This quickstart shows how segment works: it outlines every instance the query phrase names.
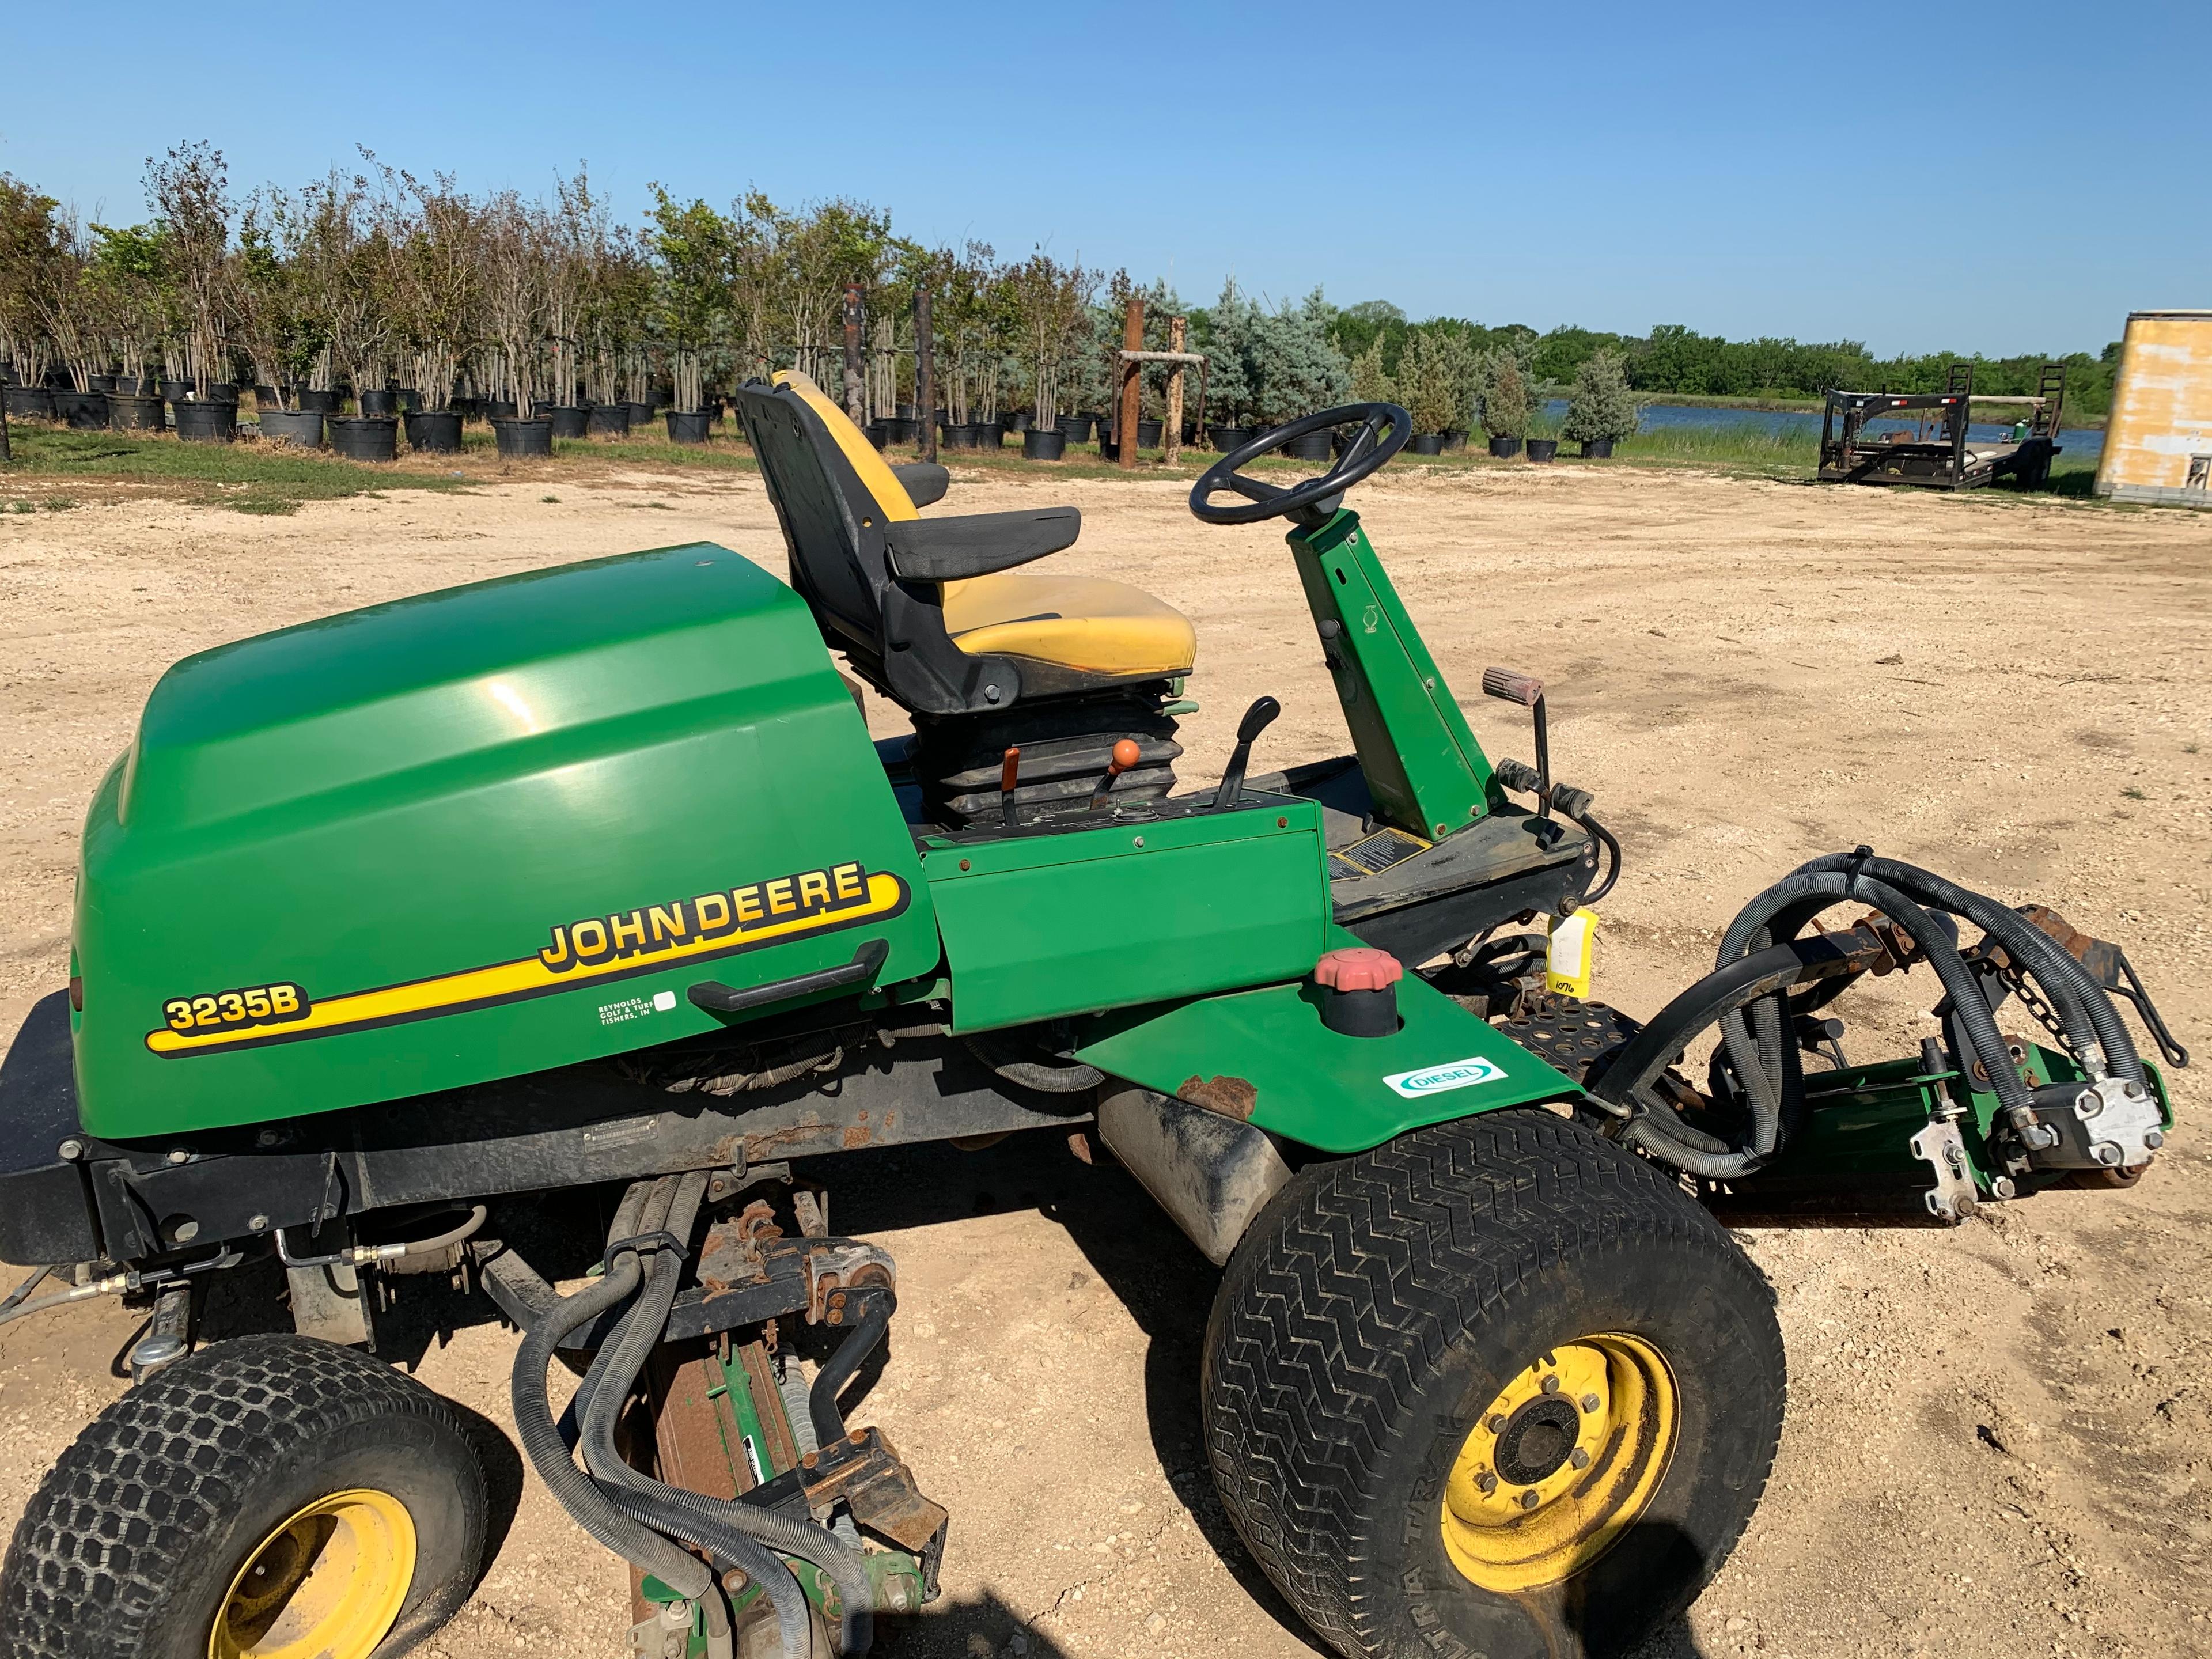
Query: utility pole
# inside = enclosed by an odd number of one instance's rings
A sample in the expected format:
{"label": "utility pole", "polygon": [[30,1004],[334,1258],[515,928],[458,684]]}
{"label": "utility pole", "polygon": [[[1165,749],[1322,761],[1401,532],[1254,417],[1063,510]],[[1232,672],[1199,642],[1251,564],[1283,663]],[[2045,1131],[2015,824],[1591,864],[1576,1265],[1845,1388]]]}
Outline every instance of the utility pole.
{"label": "utility pole", "polygon": [[866,400],[861,370],[861,331],[862,313],[861,292],[858,283],[849,283],[845,289],[843,311],[844,355],[843,361],[845,410],[856,425],[865,427],[866,421]]}
{"label": "utility pole", "polygon": [[932,299],[927,284],[916,287],[914,303],[915,351],[915,405],[919,422],[918,441],[920,459],[926,462],[937,461],[939,434],[934,415],[935,398]]}

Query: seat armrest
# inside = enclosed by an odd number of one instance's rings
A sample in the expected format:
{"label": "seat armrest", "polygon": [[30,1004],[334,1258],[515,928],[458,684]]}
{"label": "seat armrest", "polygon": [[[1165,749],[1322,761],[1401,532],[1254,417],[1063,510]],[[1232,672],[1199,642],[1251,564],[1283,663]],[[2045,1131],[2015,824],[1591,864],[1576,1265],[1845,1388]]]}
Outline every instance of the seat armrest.
{"label": "seat armrest", "polygon": [[941,581],[969,578],[1008,569],[1068,547],[1079,538],[1080,522],[1079,509],[1061,507],[891,522],[884,526],[890,568],[902,580]]}
{"label": "seat armrest", "polygon": [[926,507],[943,499],[949,487],[949,471],[942,465],[935,463],[916,462],[895,465],[890,469],[915,507]]}

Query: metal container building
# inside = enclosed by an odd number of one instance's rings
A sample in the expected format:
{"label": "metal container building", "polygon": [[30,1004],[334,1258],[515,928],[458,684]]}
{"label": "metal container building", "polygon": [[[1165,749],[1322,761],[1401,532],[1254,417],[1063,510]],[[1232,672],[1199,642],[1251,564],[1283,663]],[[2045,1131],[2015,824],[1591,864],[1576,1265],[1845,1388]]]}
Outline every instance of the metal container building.
{"label": "metal container building", "polygon": [[2096,493],[2118,500],[2212,507],[2212,310],[2160,310],[2130,313],[2127,322],[2106,439],[2095,482]]}

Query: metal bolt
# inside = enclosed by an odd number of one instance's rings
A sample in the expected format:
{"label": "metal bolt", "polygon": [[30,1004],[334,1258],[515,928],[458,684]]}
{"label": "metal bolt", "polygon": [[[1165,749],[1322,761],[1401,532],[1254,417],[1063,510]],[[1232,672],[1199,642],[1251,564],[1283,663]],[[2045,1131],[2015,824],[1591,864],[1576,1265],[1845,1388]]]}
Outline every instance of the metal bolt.
{"label": "metal bolt", "polygon": [[1498,1484],[1498,1477],[1494,1474],[1486,1471],[1475,1476],[1475,1483],[1479,1490],[1486,1495],[1494,1492]]}
{"label": "metal bolt", "polygon": [[1595,1413],[1599,1409],[1601,1403],[1599,1395],[1595,1393],[1584,1394],[1580,1401],[1581,1408],[1585,1413]]}
{"label": "metal bolt", "polygon": [[817,1454],[811,1452],[804,1455],[801,1461],[803,1465],[809,1468],[814,1467],[818,1461]]}
{"label": "metal bolt", "polygon": [[740,1594],[749,1588],[751,1581],[749,1577],[743,1570],[732,1567],[723,1575],[722,1583],[726,1591],[733,1595]]}
{"label": "metal bolt", "polygon": [[57,1149],[58,1157],[64,1160],[76,1160],[82,1157],[85,1150],[83,1141],[74,1138],[63,1140]]}
{"label": "metal bolt", "polygon": [[2124,1084],[2123,1092],[2128,1098],[2136,1099],[2143,1097],[2144,1091],[2141,1084],[2130,1080]]}
{"label": "metal bolt", "polygon": [[257,1234],[266,1231],[270,1224],[269,1218],[262,1214],[256,1214],[248,1220],[249,1231]]}
{"label": "metal bolt", "polygon": [[1591,1460],[1589,1452],[1577,1446],[1571,1453],[1568,1460],[1571,1466],[1577,1470],[1586,1468],[1589,1464]]}
{"label": "metal bolt", "polygon": [[2102,1098],[2095,1091],[2086,1091],[2076,1097],[2075,1106],[2077,1116],[2085,1120],[2099,1115],[2103,1109]]}
{"label": "metal bolt", "polygon": [[987,702],[994,704],[1000,702],[1002,695],[1000,688],[996,684],[986,685],[984,694]]}
{"label": "metal bolt", "polygon": [[2119,1164],[2122,1158],[2121,1149],[2117,1144],[2109,1141],[2097,1143],[2093,1148],[2093,1155],[2099,1164],[2109,1166]]}
{"label": "metal bolt", "polygon": [[1546,1394],[1558,1393],[1562,1386],[1557,1375],[1547,1375],[1541,1380],[1541,1391]]}
{"label": "metal bolt", "polygon": [[1533,1490],[1522,1492],[1519,1500],[1521,1507],[1525,1510],[1531,1510],[1538,1506],[1541,1500],[1537,1492]]}
{"label": "metal bolt", "polygon": [[2162,1131],[2154,1129],[2146,1132],[2143,1138],[2145,1147],[2155,1151],[2162,1147],[2164,1139]]}
{"label": "metal bolt", "polygon": [[181,1244],[189,1243],[198,1237],[200,1231],[199,1224],[193,1220],[187,1219],[176,1225],[173,1234],[175,1243]]}
{"label": "metal bolt", "polygon": [[273,1129],[264,1129],[257,1135],[255,1144],[258,1148],[270,1148],[277,1145],[282,1138],[278,1132]]}
{"label": "metal bolt", "polygon": [[1486,1426],[1492,1434],[1501,1433],[1505,1425],[1505,1419],[1501,1415],[1493,1415],[1487,1421]]}
{"label": "metal bolt", "polygon": [[1991,1182],[1992,1195],[2001,1200],[2009,1200],[2014,1196],[2017,1189],[2014,1182],[2009,1177],[1999,1176]]}
{"label": "metal bolt", "polygon": [[167,1162],[173,1165],[180,1165],[189,1161],[191,1155],[188,1149],[180,1147],[173,1149],[167,1154]]}
{"label": "metal bolt", "polygon": [[907,1592],[903,1580],[893,1579],[885,1586],[885,1600],[890,1609],[896,1611],[903,1610],[907,1604]]}
{"label": "metal bolt", "polygon": [[1145,838],[1140,835],[1133,837],[1133,844],[1134,848],[1141,849],[1146,844]]}

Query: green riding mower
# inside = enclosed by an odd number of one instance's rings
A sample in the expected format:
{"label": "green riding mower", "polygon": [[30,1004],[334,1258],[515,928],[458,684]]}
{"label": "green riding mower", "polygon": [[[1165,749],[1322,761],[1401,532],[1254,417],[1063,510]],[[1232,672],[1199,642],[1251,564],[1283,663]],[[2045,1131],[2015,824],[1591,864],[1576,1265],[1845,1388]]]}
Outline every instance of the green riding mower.
{"label": "green riding mower", "polygon": [[[428,1278],[489,1298],[518,1329],[514,1425],[531,1465],[580,1526],[634,1567],[635,1650],[652,1658],[863,1652],[878,1616],[912,1614],[938,1595],[949,1518],[880,1430],[848,1425],[845,1400],[896,1306],[893,1259],[831,1229],[819,1173],[830,1154],[1042,1128],[1095,1138],[1223,1272],[1196,1385],[1218,1490],[1244,1543],[1292,1607],[1346,1656],[1612,1652],[1686,1606],[1733,1547],[1764,1488],[1784,1409],[1784,1359],[1771,1291],[1729,1229],[1754,1223],[1945,1225],[2055,1186],[2137,1180],[2171,1122],[2165,1085],[2114,1009],[2128,1000],[2174,1065],[2185,1063],[2119,950],[1863,848],[1803,865],[1735,920],[1713,970],[1645,1023],[1565,991],[1561,945],[1620,871],[1590,794],[1553,777],[1540,683],[1493,669],[1481,684],[1533,725],[1534,763],[1489,760],[1344,496],[1406,442],[1405,411],[1369,404],[1311,415],[1224,457],[1191,495],[1210,525],[1281,517],[1354,752],[1261,774],[1250,763],[1277,704],[1254,703],[1215,786],[1176,786],[1194,629],[1174,609],[1119,583],[1027,568],[1078,538],[1073,509],[921,517],[947,488],[940,468],[890,466],[810,381],[787,374],[738,398],[790,554],[790,585],[708,544],[571,564],[374,607],[213,650],[170,668],[88,811],[68,987],[35,1005],[0,1069],[0,1258],[37,1269],[0,1317],[118,1292],[149,1310],[128,1389],[59,1458],[17,1526],[0,1584],[0,1646],[11,1655],[362,1659],[404,1651],[461,1605],[484,1565],[486,1477],[458,1413],[374,1354],[379,1319]],[[1940,982],[1940,1034],[1899,1059],[1848,1060],[1831,1005],[1856,980],[1925,965]],[[197,1341],[209,1289],[242,1265],[288,1291],[276,1333]],[[583,1188],[606,1194],[562,1295],[512,1242]],[[1270,450],[1331,431],[1337,456],[1321,477],[1243,471]],[[911,736],[872,742],[860,704],[869,687],[911,716]],[[556,1412],[556,1360],[582,1379]]]}

